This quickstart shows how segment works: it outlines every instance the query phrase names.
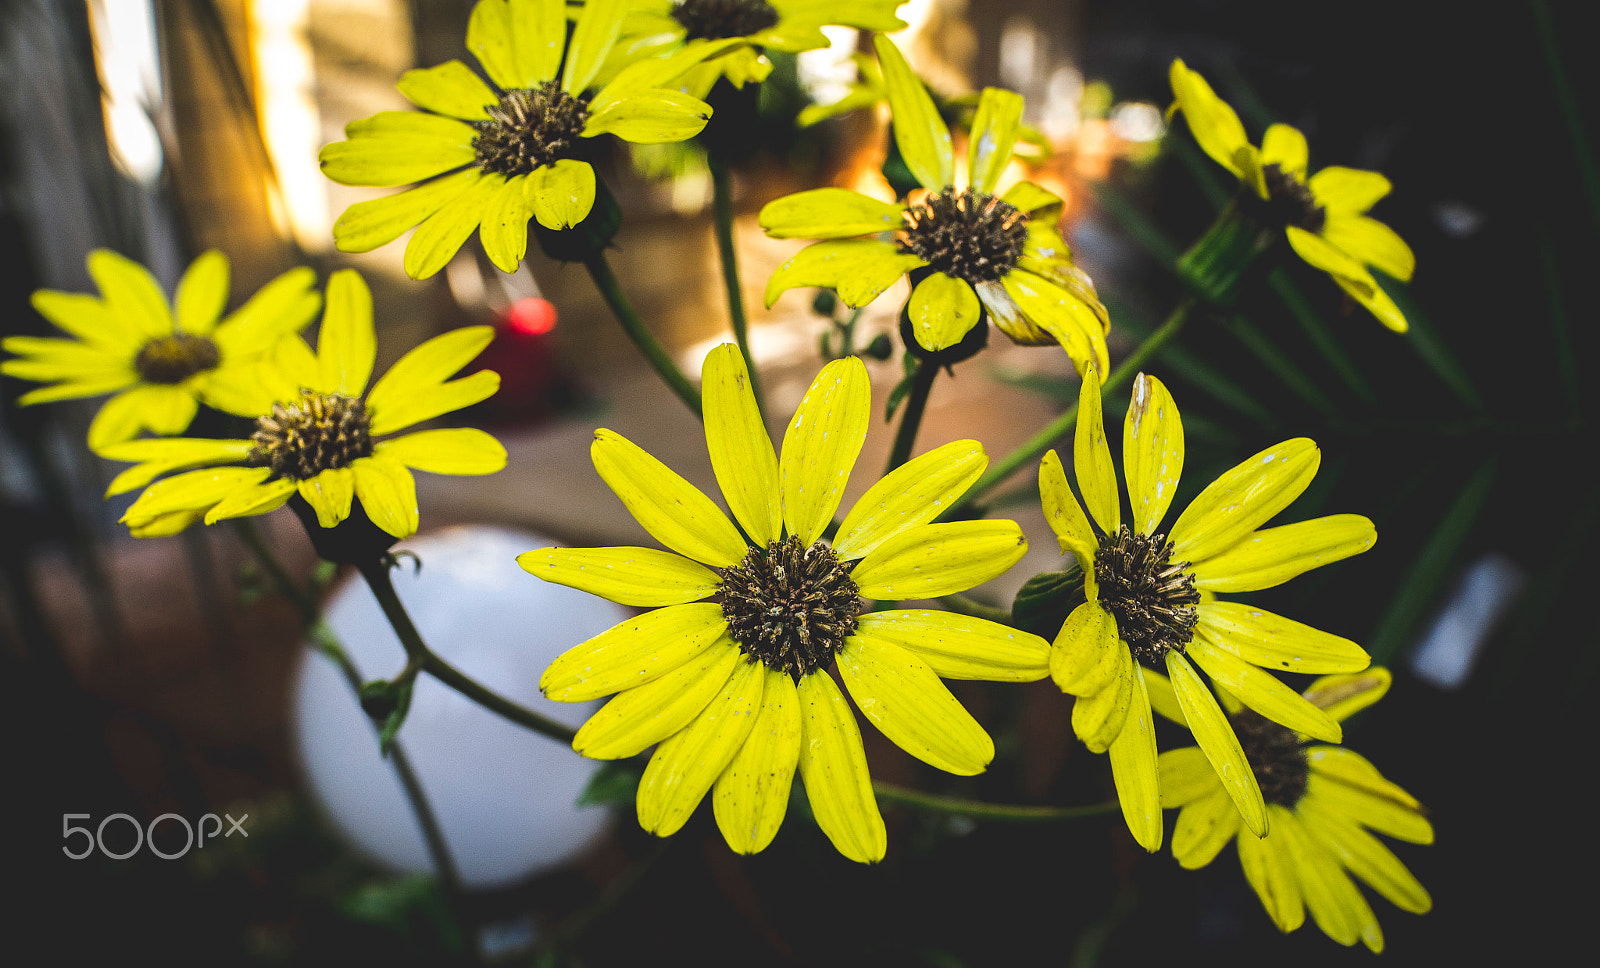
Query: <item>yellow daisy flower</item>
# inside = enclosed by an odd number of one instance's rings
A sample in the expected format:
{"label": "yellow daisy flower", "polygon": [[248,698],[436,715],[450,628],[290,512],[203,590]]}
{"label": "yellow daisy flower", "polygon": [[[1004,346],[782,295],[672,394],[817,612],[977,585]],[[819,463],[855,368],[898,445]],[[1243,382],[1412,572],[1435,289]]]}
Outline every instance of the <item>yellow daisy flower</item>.
{"label": "yellow daisy flower", "polygon": [[391,187],[419,183],[402,193],[350,206],[333,227],[338,249],[361,253],[387,244],[415,226],[403,263],[411,278],[427,278],[440,270],[477,229],[488,257],[503,271],[513,271],[526,253],[529,218],[552,230],[568,229],[587,219],[596,200],[595,170],[583,158],[582,140],[609,133],[630,142],[651,144],[685,140],[700,132],[712,112],[704,102],[663,85],[717,47],[703,47],[682,58],[666,58],[624,70],[591,97],[585,93],[617,39],[629,0],[588,0],[568,40],[565,0],[479,0],[471,13],[466,40],[493,87],[458,60],[404,74],[397,87],[423,112],[384,112],[346,127],[347,140],[326,146],[319,155],[324,173],[341,184]]}
{"label": "yellow daisy flower", "polygon": [[1304,134],[1289,125],[1275,124],[1268,128],[1259,148],[1249,143],[1235,110],[1215,95],[1206,80],[1176,59],[1169,72],[1176,99],[1174,109],[1183,113],[1198,144],[1212,158],[1239,178],[1244,188],[1238,201],[1242,210],[1265,227],[1284,232],[1291,247],[1306,263],[1329,274],[1336,284],[1392,330],[1403,333],[1409,327],[1401,311],[1370,274],[1369,266],[1402,281],[1411,280],[1416,260],[1408,245],[1392,229],[1364,214],[1392,189],[1389,180],[1380,173],[1337,166],[1324,168],[1308,178],[1308,147]]}
{"label": "yellow daisy flower", "polygon": [[828,530],[867,431],[871,409],[866,368],[853,356],[824,366],[788,426],[779,459],[763,425],[738,348],[724,343],[708,357],[703,374],[707,443],[713,470],[738,527],[705,495],[621,435],[599,429],[591,450],[596,470],[641,525],[675,554],[646,548],[540,549],[518,557],[529,573],[628,605],[656,607],[560,655],[541,678],[541,688],[552,700],[583,701],[618,693],[577,732],[573,749],[595,759],[625,758],[659,743],[640,784],[636,809],[643,829],[664,837],[680,829],[710,790],[716,820],[730,848],[742,854],[764,850],[782,823],[797,766],[817,822],[841,853],[854,860],[874,863],[886,854],[886,831],[874,798],[856,718],[827,668],[833,664],[856,705],[893,743],[929,764],[962,776],[980,773],[994,756],[993,742],[939,678],[1032,681],[1049,674],[1045,640],[993,622],[924,608],[859,613],[862,598],[891,601],[937,597],[977,585],[1006,571],[1027,549],[1014,521],[930,522],[981,475],[988,458],[977,441],[955,441],[912,460],[871,487],[845,516],[831,545],[820,538]]}
{"label": "yellow daisy flower", "polygon": [[[1173,857],[1188,870],[1208,865],[1230,841],[1235,841],[1245,877],[1277,927],[1286,934],[1302,925],[1307,907],[1319,929],[1346,947],[1359,940],[1375,953],[1385,944],[1378,920],[1351,876],[1363,882],[1402,910],[1421,915],[1432,908],[1431,896],[1390,849],[1365,828],[1411,843],[1432,844],[1435,834],[1419,802],[1352,749],[1305,743],[1303,737],[1231,702],[1231,719],[1271,815],[1271,832],[1260,838],[1242,828],[1238,813],[1200,748],[1187,747],[1164,752],[1159,759],[1162,807],[1180,808],[1172,845]],[[1382,697],[1391,682],[1388,670],[1378,666],[1360,674],[1323,677],[1310,685],[1303,697],[1339,722]],[[1176,714],[1169,689],[1164,714]]]}
{"label": "yellow daisy flower", "polygon": [[627,61],[671,54],[689,44],[737,39],[743,44],[721,58],[696,65],[682,76],[684,90],[704,99],[720,76],[738,87],[766,79],[773,65],[762,53],[766,49],[795,53],[827,47],[830,41],[820,29],[826,25],[846,26],[869,31],[898,31],[907,25],[894,13],[904,0],[643,0],[634,0],[614,54]]}
{"label": "yellow daisy flower", "polygon": [[1064,552],[1073,554],[1083,574],[1085,601],[1067,617],[1052,647],[1050,672],[1060,689],[1077,697],[1072,716],[1075,733],[1095,752],[1108,751],[1127,826],[1141,845],[1155,852],[1163,840],[1147,667],[1167,672],[1187,723],[1251,830],[1262,835],[1269,829],[1265,802],[1230,724],[1195,666],[1253,710],[1286,726],[1330,743],[1341,740],[1339,723],[1284,685],[1265,669],[1310,673],[1354,672],[1368,667],[1370,657],[1355,643],[1249,605],[1215,600],[1215,593],[1246,592],[1278,585],[1306,571],[1365,551],[1375,542],[1375,527],[1363,516],[1340,514],[1262,530],[1262,526],[1303,492],[1319,469],[1320,451],[1309,438],[1292,439],[1266,449],[1227,471],[1198,495],[1165,533],[1160,528],[1177,486],[1184,456],[1183,430],[1177,406],[1161,381],[1141,373],[1135,384],[1123,434],[1123,467],[1132,515],[1125,521],[1102,419],[1100,381],[1090,371],[1081,390],[1074,453],[1076,477],[1088,515],[1071,492],[1058,455],[1051,450],[1040,464],[1040,488],[1046,517]]}
{"label": "yellow daisy flower", "polygon": [[[354,500],[376,526],[397,539],[416,533],[419,517],[412,470],[467,475],[494,473],[504,467],[507,454],[498,441],[481,430],[466,428],[427,430],[379,440],[423,421],[480,402],[498,390],[499,375],[483,370],[457,380],[448,379],[487,347],[494,333],[490,326],[467,327],[436,336],[407,353],[367,391],[376,353],[370,290],[357,272],[346,268],[331,275],[316,353],[297,335],[280,340],[270,360],[261,362],[252,392],[256,430],[248,440],[168,438],[131,441],[107,449],[106,457],[138,463],[112,481],[108,496],[148,486],[122,518],[136,537],[173,535],[203,517],[205,523],[271,512],[297,494],[314,509],[321,528],[333,528],[351,516]],[[154,479],[177,471],[187,471],[151,484]]]}
{"label": "yellow daisy flower", "polygon": [[40,289],[31,300],[37,311],[74,338],[64,339],[19,336],[7,338],[0,346],[17,357],[0,363],[0,372],[21,379],[51,384],[24,394],[18,402],[25,405],[114,393],[92,420],[87,443],[96,452],[136,437],[142,429],[161,436],[181,433],[190,426],[200,404],[243,416],[237,386],[248,381],[253,360],[285,334],[298,331],[311,321],[320,305],[313,272],[305,268],[293,269],[271,281],[232,314],[222,315],[229,293],[229,261],[217,250],[203,253],[186,269],[171,307],[157,280],[146,268],[110,250],[94,250],[86,260],[101,296]]}
{"label": "yellow daisy flower", "polygon": [[[832,287],[846,304],[856,308],[871,301],[908,272],[914,285],[908,309],[917,343],[934,352],[956,345],[981,319],[983,309],[1012,341],[1028,345],[1061,344],[1080,373],[1090,367],[1107,372],[1106,336],[1110,322],[1089,278],[1071,262],[1069,249],[1056,227],[1063,206],[1060,199],[1031,182],[1020,182],[1000,197],[993,190],[1012,156],[1024,101],[1013,92],[988,87],[982,92],[968,147],[968,187],[955,189],[952,139],[927,91],[892,42],[880,35],[874,38],[893,115],[895,140],[911,172],[928,193],[904,207],[841,188],[821,188],[780,198],[764,207],[758,220],[771,238],[822,238],[780,266],[768,283],[765,303],[770,307],[785,290],[801,287]],[[894,241],[858,237],[895,232]]]}

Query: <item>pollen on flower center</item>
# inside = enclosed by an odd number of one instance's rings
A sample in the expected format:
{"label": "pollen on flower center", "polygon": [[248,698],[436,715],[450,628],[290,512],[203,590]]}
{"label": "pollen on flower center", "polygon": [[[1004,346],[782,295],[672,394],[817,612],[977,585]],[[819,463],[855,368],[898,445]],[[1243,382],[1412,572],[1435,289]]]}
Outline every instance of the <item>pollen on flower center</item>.
{"label": "pollen on flower center", "polygon": [[722,609],[732,636],[751,661],[761,661],[769,668],[788,672],[796,679],[827,664],[857,626],[858,588],[847,564],[840,562],[833,550],[821,542],[806,548],[792,535],[779,542],[769,542],[766,548],[751,548],[739,564],[723,570],[720,590]]}
{"label": "pollen on flower center", "polygon": [[472,143],[478,169],[508,176],[525,175],[538,168],[572,156],[589,116],[585,101],[562,90],[556,82],[548,81],[530,89],[514,89],[504,93],[497,104],[486,108],[491,120],[472,123],[479,133]]}
{"label": "pollen on flower center", "polygon": [[674,6],[671,16],[686,28],[686,39],[706,39],[713,40],[748,36],[775,26],[779,20],[779,13],[765,0],[683,0]]}
{"label": "pollen on flower center", "polygon": [[995,196],[969,189],[958,192],[948,188],[903,212],[904,226],[899,239],[900,250],[918,255],[938,272],[976,284],[997,279],[1010,271],[1020,258],[1027,236],[1027,214]]}
{"label": "pollen on flower center", "polygon": [[1278,227],[1293,225],[1311,232],[1320,232],[1326,221],[1325,209],[1317,203],[1315,197],[1307,184],[1275,163],[1263,165],[1263,174],[1269,197],[1262,205],[1267,220]]}
{"label": "pollen on flower center", "polygon": [[216,344],[208,338],[186,333],[175,333],[174,335],[153,340],[143,346],[135,358],[134,365],[141,379],[148,383],[172,385],[180,383],[194,374],[215,368],[220,363],[220,352]]}
{"label": "pollen on flower center", "polygon": [[1164,534],[1146,535],[1133,533],[1125,524],[1104,540],[1095,557],[1095,576],[1099,586],[1099,602],[1116,618],[1118,633],[1136,657],[1159,668],[1168,650],[1183,651],[1193,637],[1199,595],[1187,562],[1171,563],[1172,546]]}
{"label": "pollen on flower center", "polygon": [[1309,773],[1308,759],[1298,737],[1293,731],[1270,721],[1255,712],[1245,709],[1230,717],[1230,722],[1255,775],[1264,800],[1287,807],[1294,807],[1305,794]]}
{"label": "pollen on flower center", "polygon": [[275,404],[270,415],[259,418],[252,439],[254,446],[247,459],[249,465],[270,467],[274,477],[305,480],[325,471],[347,467],[356,460],[372,455],[371,418],[364,404],[358,399],[336,393],[324,394],[302,389],[299,401],[289,405]]}

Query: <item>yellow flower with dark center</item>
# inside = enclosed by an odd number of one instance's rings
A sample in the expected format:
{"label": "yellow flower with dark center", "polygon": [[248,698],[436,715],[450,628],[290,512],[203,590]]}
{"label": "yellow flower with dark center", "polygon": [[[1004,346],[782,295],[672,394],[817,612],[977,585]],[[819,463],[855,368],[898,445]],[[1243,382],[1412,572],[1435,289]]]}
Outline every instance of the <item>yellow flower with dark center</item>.
{"label": "yellow flower with dark center", "polygon": [[[269,513],[297,494],[315,510],[321,528],[334,528],[351,515],[354,499],[375,525],[398,539],[416,532],[419,516],[412,470],[465,475],[490,474],[505,467],[506,451],[491,435],[473,428],[440,429],[390,436],[418,423],[483,401],[499,388],[499,375],[483,370],[454,381],[449,378],[479,354],[494,336],[491,326],[468,327],[445,333],[409,351],[367,391],[376,355],[371,294],[359,274],[347,268],[331,275],[316,352],[298,335],[280,340],[269,359],[258,364],[256,380],[239,391],[257,421],[252,438],[232,440],[175,438],[132,441],[106,449],[106,457],[138,463],[112,481],[108,496],[148,486],[121,519],[139,537],[171,535],[202,519],[206,522]],[[187,470],[151,484],[157,477]]]}
{"label": "yellow flower with dark center", "polygon": [[1014,521],[930,522],[982,474],[988,458],[977,441],[956,441],[913,459],[872,486],[845,516],[831,545],[821,540],[837,509],[871,417],[866,368],[853,356],[824,366],[788,426],[779,458],[766,432],[738,348],[726,343],[708,356],[703,375],[707,443],[713,470],[738,527],[707,496],[622,436],[597,430],[591,453],[598,473],[639,523],[673,553],[638,547],[535,550],[518,557],[529,573],[631,606],[656,607],[560,655],[540,680],[550,699],[579,702],[618,693],[578,731],[573,749],[594,759],[626,758],[657,745],[639,788],[636,809],[643,829],[664,837],[680,829],[710,790],[717,823],[732,850],[751,854],[767,847],[782,823],[797,767],[818,824],[844,856],[865,863],[883,858],[887,844],[855,717],[828,668],[836,670],[861,712],[898,746],[933,766],[961,775],[979,774],[994,756],[992,741],[939,678],[1032,681],[1048,675],[1048,645],[1039,637],[978,618],[921,608],[862,612],[862,600],[924,599],[967,589],[1003,573],[1025,553],[1026,541]]}
{"label": "yellow flower with dark center", "polygon": [[716,60],[698,64],[683,75],[682,86],[689,94],[704,98],[720,76],[736,86],[764,80],[773,67],[762,50],[796,53],[828,47],[829,40],[820,28],[831,24],[872,31],[895,31],[907,26],[894,12],[906,0],[634,0],[613,55],[621,65],[642,58],[669,55],[689,45],[734,39],[744,43]]}
{"label": "yellow flower with dark center", "polygon": [[1391,329],[1402,333],[1409,327],[1401,311],[1371,275],[1369,267],[1402,281],[1409,281],[1415,269],[1415,257],[1407,244],[1392,229],[1364,214],[1392,189],[1389,180],[1380,173],[1337,166],[1326,167],[1308,177],[1308,146],[1303,133],[1286,124],[1269,126],[1259,148],[1249,143],[1237,113],[1214,93],[1206,80],[1176,59],[1169,70],[1178,110],[1183,113],[1200,148],[1241,180],[1240,207],[1263,225],[1283,232],[1294,251],[1310,265],[1329,274],[1338,286]]}
{"label": "yellow flower with dark center", "polygon": [[1259,590],[1371,548],[1376,538],[1370,519],[1344,513],[1271,528],[1261,527],[1303,493],[1318,469],[1321,454],[1313,441],[1299,437],[1268,448],[1230,469],[1203,490],[1165,532],[1160,528],[1177,487],[1184,457],[1183,430],[1177,406],[1160,380],[1141,374],[1135,383],[1124,429],[1122,460],[1132,516],[1124,520],[1102,418],[1100,381],[1091,371],[1081,389],[1074,452],[1076,477],[1088,515],[1073,494],[1055,451],[1046,454],[1039,471],[1045,515],[1064,552],[1074,554],[1083,576],[1086,601],[1067,617],[1052,647],[1051,673],[1060,689],[1077,697],[1071,716],[1075,732],[1093,752],[1108,751],[1124,815],[1136,840],[1150,852],[1159,849],[1163,835],[1146,667],[1165,671],[1172,681],[1183,716],[1250,829],[1260,835],[1269,829],[1265,803],[1233,729],[1195,666],[1253,710],[1278,723],[1331,743],[1341,739],[1339,724],[1265,670],[1317,673],[1360,672],[1371,660],[1356,643],[1254,607],[1215,599],[1214,594]]}
{"label": "yellow flower with dark center", "polygon": [[[1089,278],[1071,262],[1070,250],[1056,227],[1063,201],[1036,185],[1021,181],[1003,195],[993,194],[1017,141],[1023,105],[1020,95],[991,87],[982,91],[968,147],[968,186],[955,188],[952,140],[927,91],[893,43],[880,35],[874,38],[893,115],[895,140],[909,169],[928,193],[902,207],[842,188],[821,188],[780,198],[764,207],[758,219],[768,235],[777,238],[822,238],[783,264],[768,281],[766,303],[770,307],[785,290],[801,287],[831,287],[848,306],[866,305],[906,273],[915,280],[908,311],[918,344],[934,352],[956,345],[981,318],[980,305],[1012,341],[1028,345],[1061,344],[1080,373],[1091,366],[1106,373],[1108,317]],[[894,232],[894,241],[861,237]]]}
{"label": "yellow flower with dark center", "polygon": [[89,427],[88,444],[96,453],[147,431],[161,436],[186,431],[201,403],[226,412],[248,416],[237,388],[251,382],[254,360],[285,334],[300,330],[314,317],[320,303],[311,269],[297,268],[275,278],[231,314],[223,315],[229,292],[229,262],[221,252],[207,251],[193,262],[183,276],[171,306],[154,276],[144,267],[110,250],[96,250],[88,256],[88,267],[101,292],[99,296],[42,289],[33,295],[33,308],[74,338],[9,337],[0,346],[18,357],[0,363],[0,372],[17,378],[51,384],[22,395],[21,405],[111,394]]}
{"label": "yellow flower with dark center", "polygon": [[[1184,747],[1160,754],[1161,806],[1180,809],[1172,845],[1173,856],[1188,870],[1208,865],[1230,841],[1236,842],[1244,875],[1278,929],[1286,933],[1301,927],[1308,907],[1315,923],[1328,936],[1346,947],[1361,941],[1375,953],[1383,950],[1383,935],[1375,914],[1351,878],[1360,880],[1401,909],[1419,915],[1432,909],[1431,896],[1398,858],[1366,828],[1410,843],[1431,844],[1435,834],[1419,802],[1356,752],[1340,747],[1306,744],[1304,738],[1240,706],[1224,693],[1231,719],[1267,805],[1272,830],[1262,838],[1243,828],[1237,810],[1200,748]],[[1377,666],[1360,674],[1322,677],[1305,690],[1304,698],[1339,722],[1381,698],[1390,684],[1389,670]],[[1151,697],[1158,711],[1183,723],[1182,713],[1165,681],[1152,684]]]}
{"label": "yellow flower with dark center", "polygon": [[700,58],[720,52],[733,44],[703,46],[681,56],[632,65],[591,95],[586,93],[619,35],[628,0],[592,0],[584,5],[568,41],[565,0],[480,0],[472,10],[466,41],[494,86],[486,83],[460,60],[406,73],[397,86],[422,112],[384,112],[346,127],[347,140],[325,146],[320,156],[324,173],[343,184],[391,187],[419,183],[405,192],[351,206],[333,226],[338,249],[360,253],[387,244],[415,226],[403,260],[407,274],[420,280],[438,272],[477,229],[487,255],[503,271],[513,271],[526,253],[529,219],[553,231],[573,227],[588,217],[596,199],[595,174],[584,155],[583,140],[607,133],[635,143],[663,143],[690,139],[703,128],[712,111],[704,102],[665,86]]}

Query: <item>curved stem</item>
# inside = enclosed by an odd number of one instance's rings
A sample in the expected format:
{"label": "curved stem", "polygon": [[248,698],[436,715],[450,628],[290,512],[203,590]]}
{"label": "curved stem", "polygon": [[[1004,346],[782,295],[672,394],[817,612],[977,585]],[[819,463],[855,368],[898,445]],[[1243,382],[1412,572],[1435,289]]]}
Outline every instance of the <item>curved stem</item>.
{"label": "curved stem", "polygon": [[876,781],[872,786],[879,800],[912,807],[926,811],[993,821],[1021,823],[1055,822],[1088,818],[1110,814],[1119,809],[1117,801],[1072,807],[1061,807],[1033,805],[1001,804],[932,794]]}
{"label": "curved stem", "polygon": [[749,347],[747,317],[738,268],[734,234],[734,216],[731,173],[726,163],[714,152],[709,152],[708,163],[712,178],[715,233],[733,333],[749,374],[751,388],[759,409],[764,410],[764,398],[757,368]]}
{"label": "curved stem", "polygon": [[[944,517],[971,504],[1023,466],[1039,459],[1061,438],[1075,427],[1079,405],[1073,402],[1061,416],[996,463],[964,494],[954,502]],[[1131,381],[1138,371],[1180,332],[1188,320],[1195,305],[1195,300],[1191,298],[1183,301],[1172,311],[1160,327],[1114,368],[1103,383],[1102,394],[1106,395]]]}
{"label": "curved stem", "polygon": [[604,254],[600,252],[585,260],[584,264],[600,293],[620,325],[664,382],[678,396],[698,419],[702,414],[700,393],[677,366],[663,346],[645,326],[631,306]]}
{"label": "curved stem", "polygon": [[1012,612],[1008,609],[983,603],[963,594],[953,594],[938,598],[939,602],[955,612],[1003,624],[1010,624],[1012,620]]}
{"label": "curved stem", "polygon": [[886,474],[904,464],[910,457],[933,383],[940,367],[924,359],[919,361],[918,370],[913,380],[913,384],[905,403],[905,408],[885,471]]}
{"label": "curved stem", "polygon": [[420,663],[422,669],[446,685],[490,710],[518,724],[556,740],[570,744],[576,734],[572,729],[494,692],[455,668],[427,647],[396,594],[389,573],[389,565],[382,560],[358,567],[404,647],[411,661]]}

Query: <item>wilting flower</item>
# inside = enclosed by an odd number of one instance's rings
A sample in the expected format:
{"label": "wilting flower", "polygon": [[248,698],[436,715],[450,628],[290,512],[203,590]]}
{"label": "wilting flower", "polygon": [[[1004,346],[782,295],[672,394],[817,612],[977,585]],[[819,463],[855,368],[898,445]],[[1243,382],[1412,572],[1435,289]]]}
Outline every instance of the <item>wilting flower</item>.
{"label": "wilting flower", "polygon": [[735,39],[742,43],[722,57],[692,66],[682,77],[682,88],[696,97],[705,97],[720,76],[737,86],[764,80],[773,66],[761,53],[766,49],[795,53],[827,47],[830,41],[820,28],[831,24],[873,31],[897,31],[907,25],[894,14],[904,0],[645,0],[634,0],[613,56],[625,63],[643,57],[665,56],[692,45]]}
{"label": "wilting flower", "polygon": [[[906,273],[915,281],[908,309],[917,342],[931,352],[955,346],[980,319],[980,304],[1014,343],[1063,346],[1080,372],[1091,366],[1106,373],[1108,317],[1088,277],[1072,264],[1069,249],[1056,227],[1063,201],[1036,185],[1021,181],[1000,197],[993,191],[1012,156],[1024,102],[1013,92],[988,87],[982,92],[968,148],[969,186],[955,189],[952,140],[929,95],[890,40],[874,37],[893,115],[895,140],[909,169],[928,193],[902,207],[842,188],[815,189],[775,200],[760,212],[760,224],[772,238],[824,238],[798,253],[773,273],[766,290],[767,306],[789,289],[809,286],[833,288],[848,306],[866,305]],[[895,232],[894,240],[858,237]]]}
{"label": "wilting flower", "polygon": [[17,378],[51,384],[23,395],[18,402],[24,405],[115,393],[101,408],[89,427],[88,444],[96,453],[148,431],[162,436],[187,430],[201,404],[243,416],[248,403],[237,390],[251,382],[254,359],[285,334],[301,330],[315,315],[320,302],[312,270],[298,267],[275,278],[230,315],[222,316],[229,294],[229,262],[221,252],[207,251],[193,262],[183,276],[171,307],[156,278],[144,267],[110,250],[96,250],[88,256],[88,270],[101,291],[99,296],[42,289],[33,295],[33,308],[74,338],[9,337],[0,346],[19,357],[0,363],[0,372]]}
{"label": "wilting flower", "polygon": [[[475,475],[497,472],[506,464],[506,451],[491,435],[472,428],[439,429],[389,436],[428,419],[478,403],[498,390],[499,375],[483,370],[453,381],[449,378],[478,355],[493,337],[491,326],[467,327],[436,336],[407,353],[367,391],[376,354],[371,295],[360,275],[347,268],[331,275],[316,353],[297,335],[281,340],[250,386],[257,429],[250,439],[228,440],[175,438],[132,441],[106,449],[109,458],[139,463],[114,479],[107,496],[150,485],[121,519],[140,537],[170,535],[203,518],[208,525],[222,519],[269,513],[297,494],[315,510],[321,528],[334,528],[351,515],[355,499],[375,525],[398,539],[417,531],[418,511],[412,469],[445,474]],[[151,484],[158,476],[183,472]]]}
{"label": "wilting flower", "polygon": [[1346,292],[1391,329],[1402,333],[1409,327],[1401,311],[1371,275],[1369,266],[1402,281],[1410,281],[1416,261],[1408,245],[1390,228],[1364,214],[1392,189],[1389,180],[1380,173],[1337,166],[1324,168],[1308,178],[1308,147],[1304,134],[1289,125],[1275,124],[1267,128],[1260,148],[1250,144],[1235,110],[1215,95],[1206,80],[1176,59],[1169,70],[1178,110],[1183,113],[1200,148],[1241,180],[1240,208],[1264,226],[1284,232],[1291,247],[1308,264],[1327,273]]}
{"label": "wilting flower", "polygon": [[1312,673],[1355,672],[1367,667],[1370,657],[1353,642],[1251,606],[1206,598],[1202,595],[1272,588],[1308,570],[1368,550],[1376,532],[1366,517],[1343,514],[1261,529],[1311,484],[1321,453],[1309,438],[1292,439],[1266,449],[1227,471],[1198,495],[1166,533],[1159,529],[1177,488],[1184,457],[1183,429],[1176,404],[1159,379],[1139,375],[1125,422],[1122,459],[1132,518],[1122,519],[1117,481],[1102,422],[1100,380],[1087,372],[1081,391],[1074,452],[1075,475],[1089,515],[1074,496],[1054,450],[1041,461],[1040,484],[1045,514],[1064,551],[1074,555],[1083,575],[1085,601],[1067,617],[1052,647],[1051,672],[1059,687],[1077,697],[1072,716],[1074,730],[1092,751],[1108,751],[1123,811],[1132,834],[1148,851],[1158,850],[1163,836],[1146,666],[1167,672],[1187,724],[1251,831],[1265,835],[1269,820],[1261,792],[1232,727],[1194,665],[1252,709],[1275,722],[1327,742],[1341,740],[1339,723],[1264,670]]}
{"label": "wilting flower", "polygon": [[682,141],[700,132],[712,111],[703,101],[662,85],[717,48],[701,48],[691,56],[659,59],[621,72],[591,97],[585,93],[618,37],[628,0],[591,0],[583,5],[568,43],[565,0],[480,0],[472,10],[466,41],[492,82],[492,88],[460,60],[405,73],[397,87],[423,112],[386,112],[346,126],[347,141],[327,145],[320,154],[323,171],[338,183],[389,187],[420,183],[402,193],[350,206],[333,227],[340,251],[368,252],[417,227],[405,251],[404,267],[412,278],[427,278],[442,268],[476,229],[490,259],[503,271],[513,271],[526,253],[529,218],[554,231],[575,226],[588,216],[596,199],[595,173],[584,155],[582,140],[608,133],[637,144]]}
{"label": "wilting flower", "polygon": [[[1173,855],[1184,868],[1195,869],[1208,865],[1230,841],[1235,841],[1245,876],[1279,930],[1289,933],[1301,926],[1308,907],[1315,923],[1327,935],[1346,947],[1360,940],[1375,953],[1383,949],[1382,929],[1352,875],[1405,911],[1422,915],[1433,906],[1429,893],[1394,854],[1365,828],[1411,843],[1432,844],[1434,833],[1417,799],[1387,779],[1363,756],[1347,748],[1305,744],[1303,737],[1229,701],[1230,717],[1267,804],[1272,830],[1262,838],[1241,827],[1239,815],[1201,749],[1189,746],[1160,754],[1161,805],[1180,808],[1172,845]],[[1304,698],[1339,722],[1382,697],[1390,682],[1389,670],[1377,666],[1360,674],[1322,677],[1305,690]],[[1183,721],[1169,690],[1156,708]],[[1152,689],[1153,700],[1164,690]]]}
{"label": "wilting flower", "polygon": [[739,853],[759,852],[774,838],[784,816],[797,764],[817,823],[845,856],[867,863],[883,858],[887,844],[855,717],[827,668],[833,664],[857,706],[892,742],[931,765],[963,776],[981,772],[993,757],[993,743],[939,678],[1027,681],[1046,676],[1048,645],[1036,636],[984,620],[922,608],[861,613],[862,599],[903,600],[948,595],[1000,575],[1023,555],[1027,543],[1014,521],[930,522],[981,475],[988,458],[976,441],[955,441],[910,461],[871,487],[845,516],[831,545],[820,538],[830,525],[870,422],[870,391],[865,367],[854,357],[827,364],[804,397],[785,434],[780,461],[765,430],[737,347],[725,343],[709,356],[704,368],[705,426],[712,467],[738,527],[704,494],[618,433],[599,429],[591,451],[597,471],[638,522],[673,553],[638,547],[535,550],[518,557],[529,573],[628,605],[657,607],[562,654],[543,675],[541,687],[552,700],[581,701],[618,693],[578,731],[573,749],[596,759],[626,758],[659,743],[639,786],[636,808],[643,828],[662,837],[679,830],[710,790],[716,820],[729,846]]}

